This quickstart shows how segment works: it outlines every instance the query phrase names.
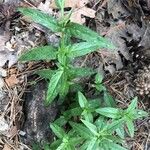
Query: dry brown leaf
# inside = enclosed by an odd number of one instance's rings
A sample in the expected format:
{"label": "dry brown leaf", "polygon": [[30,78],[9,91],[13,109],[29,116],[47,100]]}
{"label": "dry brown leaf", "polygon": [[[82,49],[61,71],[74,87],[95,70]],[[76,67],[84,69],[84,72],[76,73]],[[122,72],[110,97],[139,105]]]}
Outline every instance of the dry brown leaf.
{"label": "dry brown leaf", "polygon": [[[65,7],[78,8],[85,6],[89,1],[90,0],[65,0]],[[52,0],[51,4],[49,5],[53,8],[57,8],[56,3],[55,5],[55,0]]]}
{"label": "dry brown leaf", "polygon": [[[92,18],[96,17],[95,16],[96,11],[85,6],[89,1],[87,0],[66,0],[65,3],[65,7],[71,7],[73,10],[73,12],[71,16],[70,20],[73,22],[81,24],[85,23],[85,19],[86,18],[82,17],[82,15],[85,16]],[[53,0],[50,6],[52,8],[57,8],[57,6],[55,4],[55,0]]]}
{"label": "dry brown leaf", "polygon": [[84,6],[84,7],[81,8],[76,11],[73,12],[70,19],[71,21],[77,23],[81,24],[85,23],[85,18],[81,16],[83,15],[88,17],[93,18],[95,17],[95,11],[91,9]]}
{"label": "dry brown leaf", "polygon": [[14,127],[11,127],[7,135],[7,137],[12,138],[18,134],[18,131],[16,126],[12,126]]}
{"label": "dry brown leaf", "polygon": [[3,149],[1,150],[12,150],[10,146],[7,144],[5,144]]}
{"label": "dry brown leaf", "polygon": [[42,2],[39,4],[37,8],[41,10],[46,13],[51,14],[52,14],[52,9],[50,7],[50,0],[46,0],[44,3]]}
{"label": "dry brown leaf", "polygon": [[13,87],[15,85],[19,83],[19,81],[16,76],[15,74],[12,74],[10,77],[5,79],[5,81],[9,87]]}

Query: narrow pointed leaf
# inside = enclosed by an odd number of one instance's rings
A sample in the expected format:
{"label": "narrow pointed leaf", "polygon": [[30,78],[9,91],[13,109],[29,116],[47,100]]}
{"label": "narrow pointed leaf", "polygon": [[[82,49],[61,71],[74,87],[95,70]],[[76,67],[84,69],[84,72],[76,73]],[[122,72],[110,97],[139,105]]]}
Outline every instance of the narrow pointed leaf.
{"label": "narrow pointed leaf", "polygon": [[127,150],[127,149],[118,144],[110,142],[109,141],[108,145],[111,150]]}
{"label": "narrow pointed leaf", "polygon": [[96,112],[106,117],[113,118],[114,119],[119,117],[119,109],[110,107],[104,107],[106,108],[102,108],[96,109]]}
{"label": "narrow pointed leaf", "polygon": [[128,107],[126,111],[128,112],[128,113],[133,111],[133,109],[134,111],[137,106],[137,97],[135,97],[132,101],[131,103]]}
{"label": "narrow pointed leaf", "polygon": [[19,59],[21,61],[29,61],[33,60],[31,61],[36,60],[52,60],[56,59],[57,51],[56,53],[56,48],[55,48],[51,46],[44,46],[40,47],[34,48],[23,54]]}
{"label": "narrow pointed leaf", "polygon": [[126,123],[129,133],[129,134],[133,139],[134,135],[134,131],[135,129],[134,128],[134,124],[132,120],[127,120]]}
{"label": "narrow pointed leaf", "polygon": [[47,96],[46,101],[46,105],[50,104],[52,102],[59,92],[59,88],[58,90],[59,86],[59,81],[60,81],[63,74],[63,71],[57,71],[56,74],[53,75],[50,81],[48,88]]}
{"label": "narrow pointed leaf", "polygon": [[98,34],[87,27],[80,25],[79,24],[70,22],[67,26],[66,28],[67,28],[66,32],[74,37],[87,41],[94,43],[98,43],[96,44],[100,47],[99,48],[105,47],[103,48],[109,48],[113,49],[115,48],[112,43],[101,36],[99,35]]}
{"label": "narrow pointed leaf", "polygon": [[71,76],[74,77],[81,77],[90,76],[96,73],[97,72],[90,68],[78,68],[72,67],[70,71]]}
{"label": "narrow pointed leaf", "polygon": [[62,8],[64,8],[65,0],[55,0],[55,2],[58,8],[64,9]]}
{"label": "narrow pointed leaf", "polygon": [[57,20],[53,17],[40,11],[36,9],[28,8],[18,8],[18,12],[19,11],[24,15],[30,17],[33,21],[42,25],[50,29],[54,32],[58,32],[62,30],[61,29],[59,25],[58,24]]}
{"label": "narrow pointed leaf", "polygon": [[51,78],[56,72],[55,70],[48,69],[44,69],[42,70],[41,70],[34,72],[43,78],[48,79],[50,80]]}
{"label": "narrow pointed leaf", "polygon": [[91,42],[83,42],[79,43],[72,45],[69,52],[67,56],[71,58],[73,58],[77,57],[82,56],[95,51],[98,50],[99,46],[97,43]]}
{"label": "narrow pointed leaf", "polygon": [[91,138],[92,136],[92,134],[90,130],[84,126],[83,125],[72,122],[69,122],[69,123],[76,132],[81,136],[85,138]]}
{"label": "narrow pointed leaf", "polygon": [[121,137],[123,140],[125,137],[124,125],[121,126],[117,129],[116,130],[117,135]]}
{"label": "narrow pointed leaf", "polygon": [[88,129],[95,135],[99,134],[97,132],[97,127],[93,124],[85,120],[82,120],[81,118],[81,120]]}
{"label": "narrow pointed leaf", "polygon": [[121,127],[124,122],[124,120],[123,119],[119,119],[121,120],[114,121],[110,124],[109,124],[105,127],[104,127],[108,133],[112,133],[117,129]]}
{"label": "narrow pointed leaf", "polygon": [[65,136],[65,133],[63,129],[57,125],[53,123],[52,124],[51,122],[50,127],[57,137],[61,139],[62,138]]}
{"label": "narrow pointed leaf", "polygon": [[98,84],[102,83],[102,81],[104,77],[99,73],[97,73],[95,77],[95,83]]}
{"label": "narrow pointed leaf", "polygon": [[78,99],[80,107],[82,108],[86,107],[86,106],[88,102],[84,95],[80,92],[78,92]]}
{"label": "narrow pointed leaf", "polygon": [[95,138],[90,141],[92,142],[89,142],[89,144],[87,148],[87,150],[95,150],[96,140],[96,138]]}
{"label": "narrow pointed leaf", "polygon": [[104,99],[107,107],[115,107],[116,105],[116,104],[112,96],[106,91],[104,93]]}

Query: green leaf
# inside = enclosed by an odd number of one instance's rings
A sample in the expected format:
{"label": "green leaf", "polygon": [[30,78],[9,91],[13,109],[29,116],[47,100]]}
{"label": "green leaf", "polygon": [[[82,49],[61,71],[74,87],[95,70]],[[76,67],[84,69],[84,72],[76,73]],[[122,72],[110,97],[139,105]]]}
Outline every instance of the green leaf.
{"label": "green leaf", "polygon": [[109,141],[108,145],[111,150],[127,150],[127,149],[123,147],[118,144],[110,142]]}
{"label": "green leaf", "polygon": [[92,136],[92,134],[90,130],[84,126],[80,124],[74,123],[76,122],[69,122],[69,123],[76,132],[81,136],[85,138],[91,138]]}
{"label": "green leaf", "polygon": [[95,109],[100,107],[100,105],[101,99],[89,99],[88,102],[88,107],[92,109]]}
{"label": "green leaf", "polygon": [[77,108],[73,108],[64,112],[63,114],[65,118],[69,120],[70,118],[76,116],[80,116],[82,112],[82,111],[80,107],[75,107]]}
{"label": "green leaf", "polygon": [[108,117],[114,119],[119,117],[120,116],[119,111],[120,113],[119,109],[110,107],[104,107],[106,108],[102,108],[96,109],[96,112],[106,117]]}
{"label": "green leaf", "polygon": [[107,107],[116,107],[116,106],[115,102],[113,98],[109,93],[105,91],[104,94],[104,100],[106,104]]}
{"label": "green leaf", "polygon": [[53,123],[52,124],[51,122],[50,127],[57,137],[61,139],[62,138],[66,135],[63,129],[61,128],[57,125]]}
{"label": "green leaf", "polygon": [[70,70],[70,74],[73,78],[76,77],[81,77],[90,76],[96,73],[93,69],[89,68],[79,68],[71,67]]}
{"label": "green leaf", "polygon": [[70,50],[68,54],[67,55],[68,57],[73,58],[77,57],[82,56],[95,51],[98,50],[99,46],[97,43],[91,42],[80,42],[82,43],[73,44],[70,48]]}
{"label": "green leaf", "polygon": [[95,147],[97,139],[95,138],[93,138],[89,143],[88,148],[87,146],[87,150],[95,150]]}
{"label": "green leaf", "polygon": [[95,32],[84,26],[80,25],[76,23],[70,22],[71,23],[67,24],[66,28],[67,28],[66,30],[67,34],[72,35],[72,36],[83,40],[88,41],[91,43],[92,40],[92,43],[97,44],[99,48],[109,48],[114,49],[115,47],[111,44],[112,43],[101,36],[99,35]]}
{"label": "green leaf", "polygon": [[137,109],[137,118],[147,117],[148,115],[149,114],[145,111]]}
{"label": "green leaf", "polygon": [[100,116],[95,122],[95,124],[98,128],[100,130],[106,125],[106,121],[104,117],[102,116]]}
{"label": "green leaf", "polygon": [[95,83],[98,84],[102,83],[103,77],[100,73],[97,73],[95,77]]}
{"label": "green leaf", "polygon": [[67,94],[69,90],[69,84],[68,80],[67,71],[64,71],[64,72],[61,78],[61,81],[59,82],[60,86],[59,94],[61,98],[64,98]]}
{"label": "green leaf", "polygon": [[34,48],[23,54],[19,59],[21,61],[29,61],[33,60],[31,61],[36,60],[36,61],[39,60],[52,60],[56,59],[57,54],[56,50],[57,49],[51,46],[43,46],[41,47]]}
{"label": "green leaf", "polygon": [[88,102],[84,95],[80,92],[78,92],[78,99],[80,107],[82,108],[86,107]]}
{"label": "green leaf", "polygon": [[103,128],[109,133],[112,133],[117,129],[121,127],[124,122],[124,120],[122,119],[116,121],[114,121],[110,124],[107,124],[106,127]]}
{"label": "green leaf", "polygon": [[44,70],[39,70],[35,72],[37,74],[43,78],[48,79],[50,80],[51,78],[56,72],[55,70],[47,69],[42,69]]}
{"label": "green leaf", "polygon": [[93,86],[97,89],[95,90],[98,90],[100,92],[104,91],[105,93],[106,89],[105,86],[104,86],[101,84],[97,84]]}
{"label": "green leaf", "polygon": [[60,81],[63,74],[63,71],[59,70],[61,71],[57,71],[52,77],[49,84],[47,94],[46,103],[45,101],[46,105],[47,105],[51,103],[58,94],[59,92],[59,81]]}
{"label": "green leaf", "polygon": [[66,118],[64,116],[60,116],[59,118],[54,121],[54,123],[60,126],[64,126],[67,122]]}
{"label": "green leaf", "polygon": [[61,28],[58,24],[57,20],[53,17],[40,11],[36,9],[28,8],[18,8],[18,12],[19,11],[24,15],[28,16],[29,17],[35,22],[40,24],[50,29],[54,32],[60,32],[61,30]]}
{"label": "green leaf", "polygon": [[126,110],[127,113],[129,113],[133,111],[134,111],[137,106],[137,99],[139,98],[135,97],[132,101],[131,103]]}
{"label": "green leaf", "polygon": [[55,0],[55,2],[58,8],[64,9],[65,0]]}
{"label": "green leaf", "polygon": [[98,135],[97,131],[97,127],[93,124],[85,120],[82,120],[81,118],[81,120],[84,124],[94,135]]}
{"label": "green leaf", "polygon": [[84,116],[84,119],[89,122],[93,122],[93,117],[91,112],[89,112],[85,109],[81,115],[82,116]]}
{"label": "green leaf", "polygon": [[121,126],[117,129],[116,130],[117,135],[123,139],[125,138],[125,136],[124,125]]}
{"label": "green leaf", "polygon": [[128,119],[127,121],[126,119],[126,123],[129,133],[129,134],[133,139],[134,135],[134,125],[133,121]]}
{"label": "green leaf", "polygon": [[54,140],[56,141],[52,142],[50,146],[50,150],[56,150],[57,147],[62,143],[62,139],[57,139],[59,140]]}

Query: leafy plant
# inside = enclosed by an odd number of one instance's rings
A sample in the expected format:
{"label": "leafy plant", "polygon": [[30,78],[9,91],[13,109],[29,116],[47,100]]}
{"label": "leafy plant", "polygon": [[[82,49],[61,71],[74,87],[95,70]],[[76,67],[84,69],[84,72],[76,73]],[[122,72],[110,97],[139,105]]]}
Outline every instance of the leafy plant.
{"label": "leafy plant", "polygon": [[[116,150],[114,149],[121,150],[127,150],[122,145],[124,142],[125,136],[120,136],[119,131],[125,130],[125,126],[127,126],[130,134],[133,138],[134,132],[134,125],[133,121],[138,118],[143,117],[147,115],[147,113],[143,111],[136,108],[137,106],[137,98],[133,99],[131,103],[128,108],[124,110],[120,108],[121,109],[110,107],[106,107],[98,108],[101,107],[101,103],[96,100],[87,100],[84,95],[80,92],[78,92],[78,105],[75,111],[75,108],[67,111],[63,113],[64,117],[62,117],[57,120],[56,120],[54,124],[52,122],[51,127],[51,128],[58,138],[58,139],[51,144],[50,148],[53,149],[59,149],[63,145],[63,150],[71,150],[75,149],[88,150],[98,149],[100,148],[103,150]],[[60,126],[65,126],[69,121],[70,126],[70,130],[67,134]],[[75,122],[75,118],[79,118],[79,120]]]}
{"label": "leafy plant", "polygon": [[[148,114],[144,111],[137,109],[137,97],[135,97],[132,101],[130,105],[129,105],[127,109],[123,110],[118,108],[106,107],[97,109],[96,112],[106,117],[111,118],[114,120],[118,120],[123,119],[128,129],[129,134],[132,138],[134,135],[134,130],[135,132],[134,125],[134,121],[139,118],[147,116]],[[124,131],[122,129],[123,127],[121,126],[120,130],[117,131],[120,133],[121,133],[122,130],[122,136],[124,136]]]}
{"label": "leafy plant", "polygon": [[[104,38],[99,35],[93,31],[86,27],[69,21],[70,13],[64,16],[64,0],[56,0],[56,5],[60,8],[61,12],[61,17],[57,19],[36,9],[28,8],[19,8],[18,10],[23,14],[29,17],[35,22],[40,24],[46,27],[52,31],[60,34],[61,39],[58,47],[51,46],[51,45],[34,48],[29,51],[25,53],[20,57],[20,61],[31,61],[48,60],[46,61],[56,60],[57,69],[55,70],[48,69],[39,71],[39,75],[50,80],[47,93],[47,97],[45,101],[46,105],[50,104],[59,94],[60,98],[64,98],[68,92],[70,87],[70,86],[75,84],[74,79],[77,77],[84,76],[88,76],[93,74],[96,72],[88,68],[76,68],[72,65],[72,61],[74,58],[82,56],[95,51],[99,49],[100,48],[109,48],[113,50],[114,46]],[[80,39],[80,43],[72,43],[71,38],[72,37],[74,37]]]}

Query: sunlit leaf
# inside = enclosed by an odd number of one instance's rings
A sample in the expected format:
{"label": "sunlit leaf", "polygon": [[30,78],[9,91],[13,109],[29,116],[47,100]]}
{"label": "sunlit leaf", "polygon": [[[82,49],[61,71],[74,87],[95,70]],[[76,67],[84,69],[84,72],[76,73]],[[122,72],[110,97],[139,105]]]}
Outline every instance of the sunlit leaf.
{"label": "sunlit leaf", "polygon": [[120,113],[119,109],[110,107],[104,107],[106,108],[102,108],[96,109],[96,112],[100,114],[105,116],[106,117],[113,118],[114,119],[119,117],[120,116],[119,111]]}
{"label": "sunlit leaf", "polygon": [[83,77],[90,76],[96,73],[93,69],[89,68],[79,68],[74,67],[70,68],[70,71],[69,72],[72,77]]}
{"label": "sunlit leaf", "polygon": [[67,56],[71,58],[73,58],[85,55],[87,54],[98,50],[99,46],[97,43],[91,42],[79,42],[81,43],[74,44],[72,45],[69,52]]}
{"label": "sunlit leaf", "polygon": [[95,83],[98,84],[102,83],[103,77],[102,75],[98,73],[97,75],[96,73],[95,79]]}
{"label": "sunlit leaf", "polygon": [[91,30],[87,27],[80,25],[76,23],[72,23],[72,22],[68,24],[66,28],[67,28],[66,30],[67,34],[73,35],[72,36],[83,40],[88,41],[91,43],[97,44],[99,48],[103,48],[101,47],[113,49],[115,47],[111,44],[112,43],[101,36],[99,35],[95,32]]}
{"label": "sunlit leaf", "polygon": [[137,106],[137,99],[139,98],[135,97],[132,101],[131,103],[128,107],[126,111],[129,113],[130,112],[134,111]]}
{"label": "sunlit leaf", "polygon": [[51,103],[58,94],[59,92],[59,88],[58,90],[59,86],[59,81],[60,81],[63,74],[63,71],[57,71],[52,77],[49,84],[47,94],[46,103],[45,101],[46,105],[47,105]]}
{"label": "sunlit leaf", "polygon": [[133,121],[128,119],[126,122],[127,127],[129,132],[129,135],[132,137],[134,137],[134,125]]}
{"label": "sunlit leaf", "polygon": [[55,2],[57,6],[58,7],[62,9],[64,8],[65,0],[55,0]]}
{"label": "sunlit leaf", "polygon": [[94,138],[89,142],[88,148],[87,146],[87,150],[95,150],[95,147],[97,140],[98,139]]}
{"label": "sunlit leaf", "polygon": [[34,22],[38,23],[50,29],[54,32],[60,32],[61,30],[61,28],[58,24],[57,20],[53,17],[40,11],[36,9],[28,8],[18,8],[18,9],[22,14],[27,16],[31,18]]}
{"label": "sunlit leaf", "polygon": [[81,118],[81,120],[88,129],[95,135],[99,134],[97,133],[98,131],[97,132],[97,127],[93,124],[85,120],[82,120]]}
{"label": "sunlit leaf", "polygon": [[114,121],[110,124],[107,124],[106,127],[104,127],[107,132],[109,133],[113,133],[116,129],[121,127],[124,122],[124,120],[123,119],[119,119],[121,120]]}
{"label": "sunlit leaf", "polygon": [[78,92],[78,99],[80,107],[82,108],[86,107],[88,102],[84,95],[80,92]]}
{"label": "sunlit leaf", "polygon": [[44,46],[40,47],[34,48],[23,54],[22,55],[19,59],[21,61],[29,61],[33,60],[31,61],[36,60],[52,60],[56,59],[56,57],[57,53],[55,48],[51,46]]}

